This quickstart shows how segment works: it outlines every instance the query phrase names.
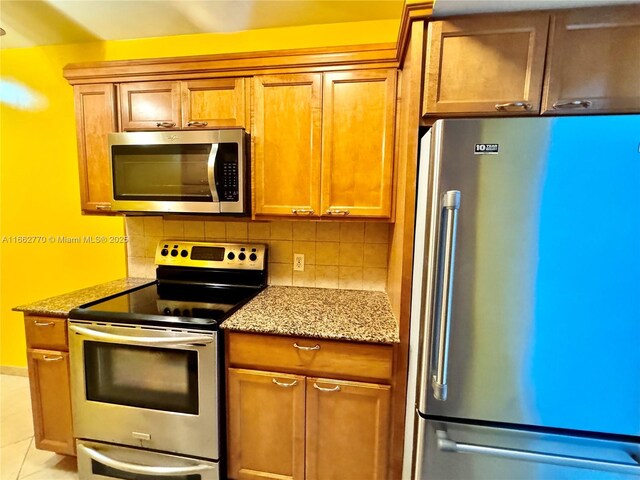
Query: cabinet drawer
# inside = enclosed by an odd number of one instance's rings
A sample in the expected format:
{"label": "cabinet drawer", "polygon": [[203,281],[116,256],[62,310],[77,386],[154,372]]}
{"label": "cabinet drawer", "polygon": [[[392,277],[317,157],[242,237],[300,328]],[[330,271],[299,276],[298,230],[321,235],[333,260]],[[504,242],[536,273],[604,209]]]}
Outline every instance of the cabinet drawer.
{"label": "cabinet drawer", "polygon": [[27,348],[37,348],[68,351],[68,346],[66,328],[66,318],[61,318],[30,316],[25,316],[25,327]]}
{"label": "cabinet drawer", "polygon": [[385,382],[390,380],[392,373],[392,347],[388,345],[377,345],[297,337],[291,337],[238,333],[229,333],[229,361],[231,366],[323,376],[329,375],[352,379],[371,379]]}

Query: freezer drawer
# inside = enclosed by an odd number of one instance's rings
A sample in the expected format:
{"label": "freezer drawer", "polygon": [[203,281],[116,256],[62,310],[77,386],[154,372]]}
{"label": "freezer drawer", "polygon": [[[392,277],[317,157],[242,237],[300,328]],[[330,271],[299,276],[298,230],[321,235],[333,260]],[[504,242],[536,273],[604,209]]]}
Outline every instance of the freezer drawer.
{"label": "freezer drawer", "polygon": [[219,464],[214,462],[112,445],[102,443],[79,440],[77,444],[78,466],[78,475],[81,480],[104,480],[111,479],[134,480],[220,480]]}
{"label": "freezer drawer", "polygon": [[535,433],[516,430],[419,419],[417,467],[414,478],[421,480],[637,480],[640,476],[640,445],[636,443],[607,441],[588,438]]}

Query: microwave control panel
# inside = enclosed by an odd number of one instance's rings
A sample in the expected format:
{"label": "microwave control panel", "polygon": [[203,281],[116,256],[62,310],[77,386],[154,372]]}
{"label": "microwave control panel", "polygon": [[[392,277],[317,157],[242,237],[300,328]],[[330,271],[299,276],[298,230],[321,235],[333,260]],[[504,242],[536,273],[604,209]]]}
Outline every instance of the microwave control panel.
{"label": "microwave control panel", "polygon": [[216,164],[217,178],[216,186],[220,202],[239,202],[239,181],[240,175],[238,163],[238,156],[237,145],[224,143],[220,143],[218,150],[218,156]]}

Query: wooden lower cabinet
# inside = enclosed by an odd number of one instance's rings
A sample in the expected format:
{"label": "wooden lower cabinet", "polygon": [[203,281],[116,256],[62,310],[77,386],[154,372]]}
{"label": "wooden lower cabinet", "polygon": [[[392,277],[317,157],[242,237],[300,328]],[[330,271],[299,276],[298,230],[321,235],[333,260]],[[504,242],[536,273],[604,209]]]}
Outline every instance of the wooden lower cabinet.
{"label": "wooden lower cabinet", "polygon": [[387,478],[390,407],[390,386],[369,383],[310,377],[263,371],[230,368],[228,376],[228,394],[229,478],[240,480],[248,479],[337,480],[382,480]]}
{"label": "wooden lower cabinet", "polygon": [[306,480],[383,480],[387,477],[389,428],[390,386],[358,382],[352,382],[308,377],[306,384]]}
{"label": "wooden lower cabinet", "polygon": [[229,405],[229,477],[236,479],[304,479],[305,378],[304,376],[238,369],[229,369],[228,385]]}
{"label": "wooden lower cabinet", "polygon": [[75,446],[71,410],[70,375],[67,330],[67,322],[65,318],[24,315],[28,368],[36,448],[75,456]]}
{"label": "wooden lower cabinet", "polygon": [[69,375],[69,356],[68,352],[34,349],[28,349],[27,354],[36,448],[64,454],[75,455],[75,445],[73,437]]}

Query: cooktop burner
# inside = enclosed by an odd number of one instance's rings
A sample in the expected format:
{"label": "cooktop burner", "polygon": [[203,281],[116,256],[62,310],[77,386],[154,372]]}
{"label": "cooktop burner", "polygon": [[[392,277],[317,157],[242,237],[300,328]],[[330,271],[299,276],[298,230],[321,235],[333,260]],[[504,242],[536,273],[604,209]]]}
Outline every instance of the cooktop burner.
{"label": "cooktop burner", "polygon": [[[266,249],[265,245],[218,244],[162,240],[158,246],[156,257],[158,279],[154,284],[145,286],[87,304],[71,311],[68,318],[82,320],[124,324],[151,325],[167,327],[217,330],[220,323],[266,287]],[[188,252],[177,259],[166,255],[166,245],[174,245],[177,250]],[[237,258],[243,251],[250,251],[255,255],[245,263]],[[216,256],[208,255],[207,249],[214,252]],[[232,255],[235,250],[240,253]]]}

